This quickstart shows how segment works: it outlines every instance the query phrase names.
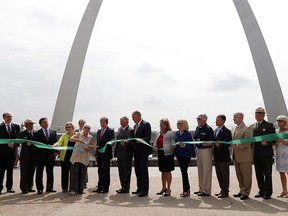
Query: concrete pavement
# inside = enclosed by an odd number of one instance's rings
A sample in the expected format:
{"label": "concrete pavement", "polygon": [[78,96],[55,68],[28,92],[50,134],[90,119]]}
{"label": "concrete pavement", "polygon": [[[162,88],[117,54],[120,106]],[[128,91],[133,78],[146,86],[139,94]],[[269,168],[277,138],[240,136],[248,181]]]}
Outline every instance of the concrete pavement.
{"label": "concrete pavement", "polygon": [[[0,215],[24,215],[28,216],[39,215],[57,215],[61,216],[88,215],[142,215],[187,215],[237,215],[241,214],[245,215],[288,215],[288,198],[280,198],[276,197],[282,192],[279,174],[273,170],[273,182],[274,192],[270,200],[257,199],[253,197],[258,192],[255,176],[253,173],[253,184],[250,199],[243,201],[233,197],[233,194],[238,192],[238,184],[234,170],[234,166],[230,166],[231,173],[230,192],[230,197],[221,199],[214,196],[214,194],[219,192],[219,187],[213,166],[213,177],[212,196],[208,197],[199,197],[192,192],[198,190],[197,167],[189,167],[189,177],[192,193],[190,197],[182,198],[178,195],[182,192],[182,183],[180,170],[178,166],[173,173],[172,192],[170,197],[156,195],[161,189],[161,184],[160,173],[157,167],[149,167],[150,185],[149,196],[140,198],[131,194],[117,194],[115,191],[120,188],[117,167],[111,167],[111,179],[110,192],[106,194],[98,194],[92,192],[97,183],[97,167],[88,167],[89,177],[88,188],[83,195],[72,196],[67,193],[62,193],[61,188],[60,167],[54,167],[55,180],[54,187],[58,193],[45,193],[39,196],[35,193],[21,194],[19,187],[19,168],[14,169],[14,184],[15,194],[7,194],[5,187],[0,196]],[[130,193],[136,189],[136,178],[133,169]]]}

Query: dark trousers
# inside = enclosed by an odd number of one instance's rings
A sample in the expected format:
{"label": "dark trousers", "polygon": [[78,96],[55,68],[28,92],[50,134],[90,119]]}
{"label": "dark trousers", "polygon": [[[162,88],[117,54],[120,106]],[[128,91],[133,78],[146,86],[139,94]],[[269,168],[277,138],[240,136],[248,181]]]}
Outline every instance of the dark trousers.
{"label": "dark trousers", "polygon": [[20,159],[20,187],[21,191],[29,191],[33,189],[33,184],[35,169],[35,162],[32,160],[26,160]]}
{"label": "dark trousers", "polygon": [[46,169],[47,180],[46,183],[46,191],[53,190],[54,179],[54,175],[53,171],[54,167],[54,159],[50,159],[52,160],[40,160],[36,161],[36,186],[38,191],[42,190],[44,189],[43,182],[43,176],[44,166]]}
{"label": "dark trousers", "polygon": [[85,184],[85,177],[87,173],[87,166],[81,163],[73,163],[75,164],[71,164],[71,186],[70,190],[77,193],[83,193],[84,188]]}
{"label": "dark trousers", "polygon": [[13,185],[13,168],[15,160],[15,156],[11,156],[7,155],[9,156],[0,157],[0,191],[4,190],[3,189],[3,183],[5,172],[6,170],[6,186],[7,190],[8,190],[12,189]]}
{"label": "dark trousers", "polygon": [[138,152],[136,152],[135,155],[135,172],[137,179],[137,191],[141,193],[148,193],[149,189],[149,182],[148,163],[148,155],[144,155]]}
{"label": "dark trousers", "polygon": [[98,173],[98,189],[100,190],[109,191],[110,181],[110,160],[109,158],[105,158],[97,157]]}
{"label": "dark trousers", "polygon": [[61,161],[61,184],[62,190],[68,190],[69,186],[69,182],[72,183],[69,181],[70,177],[71,162],[69,161]]}
{"label": "dark trousers", "polygon": [[259,193],[263,195],[271,196],[273,192],[272,185],[272,170],[273,158],[271,157],[254,157],[254,164],[257,182],[259,190]]}
{"label": "dark trousers", "polygon": [[190,189],[190,185],[188,175],[188,171],[189,163],[191,159],[191,157],[186,158],[178,157],[177,158],[181,172],[182,176],[182,180],[183,192],[188,192]]}
{"label": "dark trousers", "polygon": [[131,172],[132,168],[132,157],[128,157],[128,158],[121,159],[117,159],[118,163],[118,169],[121,186],[121,189],[125,191],[129,191],[130,189]]}
{"label": "dark trousers", "polygon": [[227,194],[229,193],[230,175],[229,166],[229,162],[218,162],[214,161],[214,164],[218,181],[219,185],[221,189],[221,193],[223,194]]}

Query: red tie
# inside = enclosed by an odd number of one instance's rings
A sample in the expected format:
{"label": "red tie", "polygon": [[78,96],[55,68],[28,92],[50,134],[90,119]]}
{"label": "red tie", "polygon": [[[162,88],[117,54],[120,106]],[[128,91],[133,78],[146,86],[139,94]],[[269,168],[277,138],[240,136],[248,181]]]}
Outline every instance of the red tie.
{"label": "red tie", "polygon": [[101,129],[100,139],[102,139],[102,138],[104,134],[104,129]]}

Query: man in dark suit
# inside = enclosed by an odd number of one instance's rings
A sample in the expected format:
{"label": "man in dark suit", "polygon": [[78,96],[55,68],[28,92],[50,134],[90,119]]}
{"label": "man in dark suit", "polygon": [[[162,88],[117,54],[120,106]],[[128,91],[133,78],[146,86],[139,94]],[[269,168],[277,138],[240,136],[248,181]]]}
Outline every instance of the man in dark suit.
{"label": "man in dark suit", "polygon": [[[258,194],[255,195],[255,199],[261,197],[265,199],[270,199],[273,192],[272,185],[272,174],[273,154],[274,156],[272,145],[275,141],[269,142],[265,140],[259,142],[254,142],[252,148],[253,146],[253,154],[254,164],[257,182],[259,190]],[[270,123],[264,120],[265,112],[264,108],[260,107],[255,110],[255,118],[257,122],[254,125],[253,136],[259,136],[264,135],[271,134],[275,133],[275,128],[272,123]]]}
{"label": "man in dark suit", "polygon": [[[13,187],[13,168],[16,157],[15,153],[17,149],[17,145],[12,144],[14,143],[8,143],[10,144],[6,144],[0,145],[0,195],[3,189],[3,183],[5,172],[6,170],[6,183],[7,193],[15,193],[15,192],[12,187]],[[3,116],[4,122],[0,124],[0,139],[16,139],[20,130],[20,129],[19,125],[12,123],[12,116],[9,112],[5,112],[2,116]]]}
{"label": "man in dark suit", "polygon": [[[221,189],[220,193],[216,194],[214,194],[220,198],[224,198],[229,196],[229,177],[230,179],[229,165],[230,161],[231,161],[229,149],[230,145],[218,143],[219,142],[215,142],[214,147],[214,164],[218,181],[219,185]],[[231,131],[225,127],[226,116],[222,114],[221,114],[216,117],[216,125],[217,127],[214,132],[214,140],[217,141],[231,141],[232,139]]]}
{"label": "man in dark suit", "polygon": [[[96,155],[96,159],[98,167],[98,187],[95,191],[94,189],[93,192],[103,193],[107,193],[109,192],[110,180],[110,162],[112,158],[112,149],[111,145],[108,145],[105,151],[106,152],[101,153],[99,152],[95,153]],[[100,149],[105,146],[106,143],[114,139],[114,130],[108,127],[108,118],[104,117],[103,116],[100,120],[100,124],[101,128],[97,132],[96,139],[97,137],[97,149]]]}
{"label": "man in dark suit", "polygon": [[[46,185],[46,192],[55,192],[57,191],[53,190],[54,179],[54,175],[53,171],[54,167],[54,155],[56,152],[52,150],[48,149],[40,148],[35,148],[34,155],[36,166],[36,185],[38,193],[38,194],[42,194],[44,189],[43,182],[43,174],[44,166],[46,169],[47,178]],[[57,136],[56,131],[54,131],[48,128],[49,124],[48,125],[48,120],[45,116],[39,120],[39,125],[42,127],[35,134],[33,139],[36,141],[43,143],[47,145],[51,146],[57,142]]]}
{"label": "man in dark suit", "polygon": [[[136,194],[140,197],[148,196],[149,186],[148,160],[148,156],[153,153],[152,152],[152,148],[138,141],[134,141],[136,142],[133,142],[135,169],[136,176],[137,180],[137,189],[134,193],[133,191],[132,194]],[[143,139],[146,143],[150,144],[151,136],[151,127],[150,123],[147,122],[142,119],[141,114],[139,111],[134,111],[132,114],[132,118],[135,123],[134,130],[134,137]]]}
{"label": "man in dark suit", "polygon": [[[26,142],[21,144],[22,146],[20,156],[20,165],[21,163],[20,170],[20,187],[21,191],[25,194],[29,192],[35,192],[35,190],[33,190],[33,181],[35,169],[35,162],[33,156],[33,154],[35,146],[32,145],[31,142]],[[29,119],[24,120],[24,124],[26,128],[27,129],[19,133],[18,137],[19,139],[23,139],[32,140],[34,135],[36,132],[33,128],[33,124],[35,124],[36,123]]]}
{"label": "man in dark suit", "polygon": [[[132,142],[130,141],[126,141],[124,142],[120,142],[116,143],[115,156],[116,157],[117,157],[119,176],[121,185],[121,189],[115,191],[118,193],[129,193],[130,187],[131,172],[132,166],[132,159],[133,155],[132,150]],[[125,116],[120,119],[120,123],[121,127],[118,129],[117,140],[120,139],[127,139],[133,137],[133,130],[129,125],[129,119]]]}

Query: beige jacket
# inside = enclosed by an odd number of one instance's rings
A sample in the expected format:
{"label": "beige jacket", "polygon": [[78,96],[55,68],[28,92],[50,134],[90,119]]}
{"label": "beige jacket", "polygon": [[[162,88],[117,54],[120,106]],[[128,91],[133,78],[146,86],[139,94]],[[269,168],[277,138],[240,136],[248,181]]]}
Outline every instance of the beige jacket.
{"label": "beige jacket", "polygon": [[[233,149],[233,160],[239,162],[252,162],[253,160],[252,152],[251,143],[244,143],[246,144],[241,144],[237,145],[237,148]],[[235,131],[236,127],[233,127],[232,130],[232,139],[234,140],[252,137],[253,135],[253,128],[252,126],[248,127],[246,126],[244,122],[243,122],[239,127],[235,133]]]}

